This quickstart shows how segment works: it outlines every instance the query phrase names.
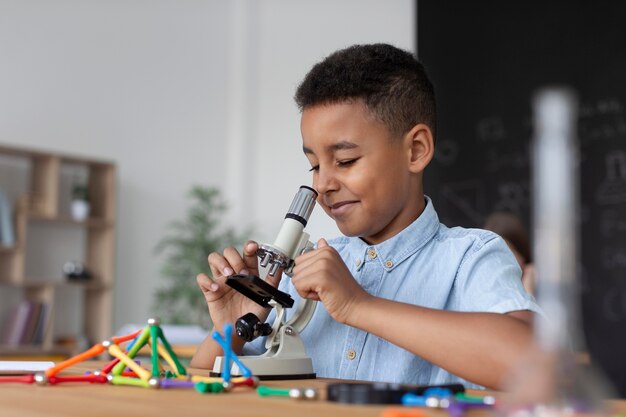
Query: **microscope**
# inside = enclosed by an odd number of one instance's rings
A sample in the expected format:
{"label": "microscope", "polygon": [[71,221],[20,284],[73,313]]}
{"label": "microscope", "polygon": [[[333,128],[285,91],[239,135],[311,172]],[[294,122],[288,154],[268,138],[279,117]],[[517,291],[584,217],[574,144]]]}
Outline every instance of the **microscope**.
{"label": "microscope", "polygon": [[[252,313],[246,314],[237,320],[235,327],[237,335],[248,342],[262,336],[267,336],[265,344],[266,352],[258,356],[241,356],[240,361],[261,379],[300,379],[315,378],[311,360],[306,354],[304,345],[299,335],[309,322],[318,302],[302,298],[289,320],[285,320],[285,309],[293,307],[294,301],[290,295],[281,291],[254,275],[234,275],[226,279],[226,284],[263,307],[276,309],[276,316],[273,324],[262,323],[258,317]],[[273,244],[261,244],[257,251],[261,267],[268,270],[268,275],[273,276],[280,271],[291,277],[296,257],[315,248],[304,229],[315,205],[317,193],[314,189],[302,185],[294,198],[284,220],[278,235]],[[223,367],[223,357],[217,357],[211,375],[220,375]],[[231,370],[231,375],[242,375],[239,367],[234,363]]]}

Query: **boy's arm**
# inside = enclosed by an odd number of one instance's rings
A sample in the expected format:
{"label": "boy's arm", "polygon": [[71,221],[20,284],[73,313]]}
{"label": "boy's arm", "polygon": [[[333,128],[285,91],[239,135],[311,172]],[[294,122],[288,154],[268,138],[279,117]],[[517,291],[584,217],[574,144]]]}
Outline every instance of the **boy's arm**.
{"label": "boy's arm", "polygon": [[533,313],[529,311],[517,311],[506,314],[457,312],[430,309],[375,297],[369,295],[353,307],[345,323],[381,337],[462,378],[490,388],[501,388],[513,365],[519,362],[529,347],[532,339],[531,325]]}
{"label": "boy's arm", "polygon": [[514,365],[520,361],[530,345],[532,338],[531,324],[533,313],[526,311],[515,311],[507,314],[471,312],[457,312],[432,309],[380,298],[368,294],[355,280],[337,252],[322,239],[316,250],[298,257],[291,282],[301,296],[322,301],[327,311],[335,320],[360,329],[385,339],[460,377],[490,388],[501,388],[505,378]]}

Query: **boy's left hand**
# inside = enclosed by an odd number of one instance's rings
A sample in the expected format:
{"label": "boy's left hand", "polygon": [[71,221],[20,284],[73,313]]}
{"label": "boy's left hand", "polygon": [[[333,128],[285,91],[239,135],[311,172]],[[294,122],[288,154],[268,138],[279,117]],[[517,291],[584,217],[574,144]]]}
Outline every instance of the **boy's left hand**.
{"label": "boy's left hand", "polygon": [[291,281],[301,297],[321,301],[330,315],[338,322],[347,323],[353,314],[358,312],[359,307],[363,301],[367,300],[370,296],[355,280],[337,251],[328,244],[324,238],[318,241],[317,249],[299,256],[295,260],[295,265]]}

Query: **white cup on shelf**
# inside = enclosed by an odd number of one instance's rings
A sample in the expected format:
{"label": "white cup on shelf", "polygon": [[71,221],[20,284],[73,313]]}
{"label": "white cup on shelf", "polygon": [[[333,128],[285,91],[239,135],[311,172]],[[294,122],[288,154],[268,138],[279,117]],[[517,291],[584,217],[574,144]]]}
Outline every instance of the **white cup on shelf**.
{"label": "white cup on shelf", "polygon": [[89,217],[90,209],[90,205],[88,201],[82,200],[72,200],[71,205],[71,212],[72,218],[76,221],[85,221]]}

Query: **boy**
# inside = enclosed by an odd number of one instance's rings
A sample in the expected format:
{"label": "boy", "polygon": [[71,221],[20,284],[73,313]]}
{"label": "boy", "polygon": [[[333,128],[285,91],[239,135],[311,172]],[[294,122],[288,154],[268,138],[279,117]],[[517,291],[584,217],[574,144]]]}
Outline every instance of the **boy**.
{"label": "boy", "polygon": [[[304,152],[310,163],[319,205],[332,217],[345,237],[328,241],[320,239],[315,250],[296,258],[293,278],[280,281],[280,290],[320,301],[310,323],[301,335],[319,377],[427,384],[470,381],[476,384],[494,388],[501,387],[510,367],[522,356],[530,343],[532,317],[538,307],[521,287],[519,266],[501,238],[490,232],[447,227],[439,223],[432,201],[424,195],[421,176],[434,154],[435,110],[434,92],[421,64],[409,53],[384,44],[354,46],[334,53],[313,67],[298,88],[295,98],[302,112],[301,127]],[[241,255],[233,248],[208,255],[213,281],[203,274],[197,277],[217,329],[250,311],[265,320],[269,313],[223,283],[233,273],[259,275],[255,242],[247,242]],[[221,349],[207,337],[191,361],[194,367],[210,367]],[[235,337],[234,350],[241,353],[244,342]],[[274,287],[281,278],[266,277]],[[250,343],[262,347],[261,339]]]}

